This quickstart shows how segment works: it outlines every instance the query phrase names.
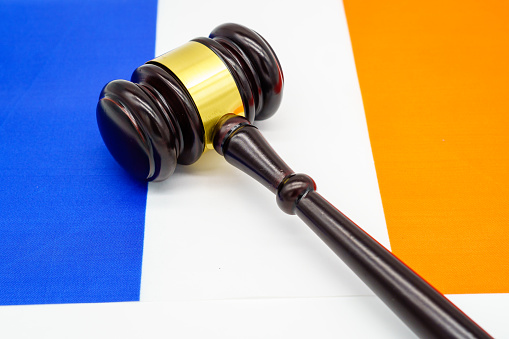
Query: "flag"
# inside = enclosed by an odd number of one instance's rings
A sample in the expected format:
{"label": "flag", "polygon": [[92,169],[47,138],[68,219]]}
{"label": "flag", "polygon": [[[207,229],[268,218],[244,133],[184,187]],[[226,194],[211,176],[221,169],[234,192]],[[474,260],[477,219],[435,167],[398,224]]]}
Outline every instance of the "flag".
{"label": "flag", "polygon": [[440,5],[428,2],[417,8],[395,2],[325,1],[313,3],[259,1],[255,4],[235,1],[105,1],[84,2],[6,2],[0,6],[1,26],[0,145],[0,305],[1,333],[44,337],[139,336],[214,337],[368,337],[406,338],[413,335],[331,251],[298,218],[286,215],[277,208],[273,194],[208,150],[195,165],[179,167],[166,182],[147,184],[131,179],[109,155],[95,123],[95,108],[100,90],[109,80],[128,79],[137,66],[196,37],[205,36],[222,22],[236,22],[257,30],[275,48],[285,75],[284,101],[275,117],[255,124],[294,171],[312,175],[321,194],[443,292],[483,327],[497,337],[508,336],[503,315],[508,303],[506,232],[503,228],[506,211],[507,138],[503,97],[507,44],[502,38],[507,29],[499,3]]}

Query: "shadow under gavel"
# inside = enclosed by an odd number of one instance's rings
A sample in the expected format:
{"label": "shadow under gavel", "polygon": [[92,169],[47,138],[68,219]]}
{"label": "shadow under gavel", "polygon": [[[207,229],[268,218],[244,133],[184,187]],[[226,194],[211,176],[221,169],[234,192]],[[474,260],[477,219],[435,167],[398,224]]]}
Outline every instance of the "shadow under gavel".
{"label": "shadow under gavel", "polygon": [[421,338],[492,338],[487,333],[433,287],[316,192],[315,183],[308,175],[295,173],[275,152],[252,123],[256,120],[267,119],[275,113],[281,101],[284,80],[280,64],[272,48],[258,33],[237,24],[223,24],[212,31],[209,38],[197,38],[180,47],[150,61],[135,70],[130,81],[116,80],[109,83],[102,90],[97,108],[97,121],[103,139],[110,152],[120,165],[138,179],[150,181],[160,181],[170,177],[178,163],[186,165],[194,163],[206,149],[214,149],[231,164],[250,175],[274,193],[278,205],[285,213],[297,215],[362,279],[389,308]]}

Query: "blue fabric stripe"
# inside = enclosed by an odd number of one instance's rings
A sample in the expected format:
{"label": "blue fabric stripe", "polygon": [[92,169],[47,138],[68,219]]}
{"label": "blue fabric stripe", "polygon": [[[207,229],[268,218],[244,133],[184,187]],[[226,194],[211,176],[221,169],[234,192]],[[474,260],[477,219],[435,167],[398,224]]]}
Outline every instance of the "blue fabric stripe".
{"label": "blue fabric stripe", "polygon": [[154,56],[157,1],[102,1],[3,2],[0,6],[0,304],[30,304],[129,301],[139,300],[147,185],[133,180],[116,164],[103,144],[96,125],[95,108],[100,90],[107,82],[116,78],[128,78],[135,68]]}

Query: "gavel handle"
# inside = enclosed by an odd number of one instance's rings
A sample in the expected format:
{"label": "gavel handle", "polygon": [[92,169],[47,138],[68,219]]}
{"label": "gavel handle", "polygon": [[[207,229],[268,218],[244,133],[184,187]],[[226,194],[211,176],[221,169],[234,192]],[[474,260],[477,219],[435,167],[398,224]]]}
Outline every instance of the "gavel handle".
{"label": "gavel handle", "polygon": [[220,121],[216,130],[214,142],[215,149],[230,163],[253,177],[277,195],[277,202],[283,211],[290,214],[297,214],[373,291],[414,333],[423,338],[492,338],[487,333],[439,292],[412,270],[315,191],[315,185],[312,179],[306,175],[294,173],[270,146],[258,130],[242,117],[228,116]]}

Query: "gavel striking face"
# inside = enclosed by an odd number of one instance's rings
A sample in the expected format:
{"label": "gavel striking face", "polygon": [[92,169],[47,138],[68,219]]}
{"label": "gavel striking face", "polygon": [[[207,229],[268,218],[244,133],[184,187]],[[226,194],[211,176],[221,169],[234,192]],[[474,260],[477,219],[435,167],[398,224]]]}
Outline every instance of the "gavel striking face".
{"label": "gavel striking face", "polygon": [[424,338],[440,337],[445,338],[491,338],[487,333],[418,275],[317,193],[314,181],[307,175],[295,173],[275,152],[251,122],[271,117],[280,106],[284,81],[279,61],[269,44],[256,32],[237,24],[224,24],[213,30],[209,38],[198,38],[141,66],[134,71],[131,81],[117,80],[108,83],[102,90],[97,108],[97,121],[104,142],[116,161],[136,178],[149,181],[160,181],[170,177],[178,163],[185,165],[195,163],[206,149],[214,149],[230,163],[250,175],[276,194],[276,202],[285,213],[297,215],[418,335]]}

